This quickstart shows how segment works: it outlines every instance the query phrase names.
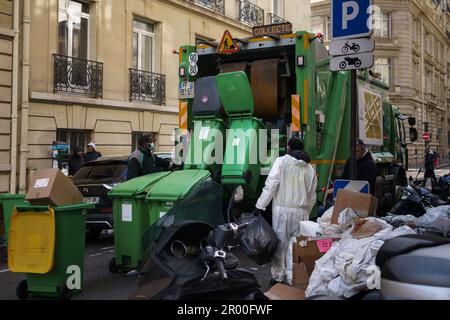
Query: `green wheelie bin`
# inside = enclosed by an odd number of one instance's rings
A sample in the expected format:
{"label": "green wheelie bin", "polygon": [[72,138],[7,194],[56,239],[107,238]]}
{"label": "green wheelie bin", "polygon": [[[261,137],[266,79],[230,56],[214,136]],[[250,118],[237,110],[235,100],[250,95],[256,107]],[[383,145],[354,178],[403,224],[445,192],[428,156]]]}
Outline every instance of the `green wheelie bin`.
{"label": "green wheelie bin", "polygon": [[8,248],[9,257],[8,266],[12,272],[26,273],[26,280],[21,281],[17,288],[17,297],[24,300],[30,296],[37,297],[52,297],[67,300],[74,294],[82,292],[84,277],[85,239],[86,227],[86,209],[93,208],[94,204],[84,203],[82,204],[53,207],[37,206],[20,206],[16,208],[11,220],[10,229],[10,242]]}
{"label": "green wheelie bin", "polygon": [[3,213],[4,233],[4,247],[1,247],[0,243],[0,260],[7,263],[7,248],[9,228],[10,220],[14,210],[15,206],[21,206],[29,204],[25,199],[26,195],[24,194],[0,194],[0,208]]}
{"label": "green wheelie bin", "polygon": [[147,194],[146,199],[149,203],[150,211],[150,220],[155,222],[165,215],[177,202],[183,199],[188,194],[191,189],[210,178],[211,176],[210,172],[206,170],[183,170],[181,171],[176,171],[171,174],[154,185]]}
{"label": "green wheelie bin", "polygon": [[159,172],[161,173],[152,174],[136,178],[121,184],[114,188],[108,195],[113,201],[114,236],[115,248],[115,257],[109,262],[109,272],[115,273],[121,270],[130,270],[135,269],[143,262],[144,254],[142,247],[142,239],[145,232],[151,224],[156,221],[150,219],[149,210],[149,206],[145,199],[148,192],[154,184],[170,174],[170,172]]}

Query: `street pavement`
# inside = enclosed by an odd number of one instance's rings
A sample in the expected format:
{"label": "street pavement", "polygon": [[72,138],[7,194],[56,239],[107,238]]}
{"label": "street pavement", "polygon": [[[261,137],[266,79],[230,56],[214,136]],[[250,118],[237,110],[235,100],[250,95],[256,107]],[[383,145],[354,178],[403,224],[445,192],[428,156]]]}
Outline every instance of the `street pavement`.
{"label": "street pavement", "polygon": [[[82,293],[72,298],[74,300],[127,300],[137,289],[136,279],[122,274],[111,274],[108,269],[108,263],[114,256],[114,240],[113,235],[102,235],[100,239],[96,240],[87,241],[85,255],[85,275],[84,288]],[[7,269],[7,265],[0,263],[0,282],[1,286],[0,295],[0,300],[17,300],[16,292],[16,288],[19,282],[25,279],[25,275],[12,273]],[[232,250],[233,254],[241,261],[242,267],[253,273],[257,278],[264,291],[268,290],[270,278],[270,265],[260,266],[254,263],[243,253],[242,249],[238,248]]]}

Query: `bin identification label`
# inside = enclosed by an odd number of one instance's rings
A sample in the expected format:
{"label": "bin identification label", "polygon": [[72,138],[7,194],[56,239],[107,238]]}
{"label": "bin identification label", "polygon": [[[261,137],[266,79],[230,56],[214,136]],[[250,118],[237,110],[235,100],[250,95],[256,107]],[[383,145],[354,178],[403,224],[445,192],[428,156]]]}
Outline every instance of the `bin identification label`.
{"label": "bin identification label", "polygon": [[132,204],[122,204],[122,221],[127,222],[132,222]]}
{"label": "bin identification label", "polygon": [[326,253],[330,250],[333,245],[333,243],[332,239],[326,239],[322,240],[318,240],[317,243],[318,248],[321,253]]}
{"label": "bin identification label", "polygon": [[34,188],[44,188],[48,187],[49,182],[49,178],[44,178],[46,179],[40,179],[36,180]]}
{"label": "bin identification label", "polygon": [[210,128],[208,127],[202,127],[199,135],[199,139],[202,140],[207,140],[208,138]]}
{"label": "bin identification label", "polygon": [[240,144],[240,138],[234,138],[233,141],[232,145],[235,146],[239,146]]}

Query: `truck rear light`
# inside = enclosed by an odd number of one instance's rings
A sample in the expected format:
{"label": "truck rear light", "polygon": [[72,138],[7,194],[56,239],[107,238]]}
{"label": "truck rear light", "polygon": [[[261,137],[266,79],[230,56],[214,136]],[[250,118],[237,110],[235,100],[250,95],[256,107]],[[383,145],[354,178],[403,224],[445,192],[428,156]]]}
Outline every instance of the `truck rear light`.
{"label": "truck rear light", "polygon": [[101,208],[100,211],[102,214],[108,214],[113,213],[113,211],[112,207],[107,207],[109,208]]}
{"label": "truck rear light", "polygon": [[304,67],[305,65],[305,57],[303,56],[298,56],[297,59],[297,66],[300,67]]}
{"label": "truck rear light", "polygon": [[179,70],[179,76],[181,77],[185,77],[186,75],[186,69],[184,67],[180,67]]}

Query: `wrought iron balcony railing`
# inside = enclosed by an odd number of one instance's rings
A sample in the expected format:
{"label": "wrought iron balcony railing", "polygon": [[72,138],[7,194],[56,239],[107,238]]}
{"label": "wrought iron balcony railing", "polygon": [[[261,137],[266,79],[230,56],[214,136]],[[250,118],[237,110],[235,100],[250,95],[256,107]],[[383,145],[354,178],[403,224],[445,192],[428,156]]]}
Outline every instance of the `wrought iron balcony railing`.
{"label": "wrought iron balcony railing", "polygon": [[268,18],[269,22],[267,23],[271,24],[275,24],[288,23],[290,22],[272,13],[268,13]]}
{"label": "wrought iron balcony railing", "polygon": [[239,21],[243,23],[247,24],[251,26],[259,26],[264,25],[264,10],[261,8],[245,0],[240,0],[239,3]]}
{"label": "wrought iron balcony railing", "polygon": [[130,69],[130,101],[137,101],[150,102],[157,105],[164,105],[166,92],[165,84],[166,76],[162,74],[153,73],[135,69]]}
{"label": "wrought iron balcony railing", "polygon": [[103,63],[76,58],[55,54],[54,57],[54,92],[58,93],[79,94],[97,98],[101,98],[103,95]]}
{"label": "wrought iron balcony railing", "polygon": [[216,12],[220,13],[224,15],[225,13],[225,0],[184,0],[184,1],[192,3],[202,7],[204,7]]}

